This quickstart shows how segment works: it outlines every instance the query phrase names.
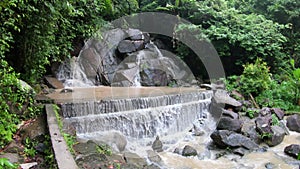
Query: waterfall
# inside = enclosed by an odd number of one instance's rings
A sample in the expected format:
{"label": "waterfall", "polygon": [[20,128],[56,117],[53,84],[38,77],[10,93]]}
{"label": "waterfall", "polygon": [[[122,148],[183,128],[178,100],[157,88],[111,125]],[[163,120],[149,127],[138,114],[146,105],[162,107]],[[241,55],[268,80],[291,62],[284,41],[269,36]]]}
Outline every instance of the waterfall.
{"label": "waterfall", "polygon": [[113,131],[118,131],[131,138],[151,138],[157,135],[167,135],[170,133],[174,133],[183,131],[192,127],[193,122],[207,115],[212,96],[211,92],[198,91],[198,92],[175,94],[151,97],[132,98],[122,99],[115,99],[95,101],[65,103],[61,105],[64,118],[65,118],[65,123],[72,125],[76,128],[77,134],[90,134],[101,132],[115,130]]}

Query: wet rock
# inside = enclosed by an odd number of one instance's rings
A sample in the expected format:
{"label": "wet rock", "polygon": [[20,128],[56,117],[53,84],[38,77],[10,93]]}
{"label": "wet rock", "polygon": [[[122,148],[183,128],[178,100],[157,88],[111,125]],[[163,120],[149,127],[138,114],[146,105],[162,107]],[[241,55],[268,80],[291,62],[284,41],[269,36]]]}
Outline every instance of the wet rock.
{"label": "wet rock", "polygon": [[279,108],[272,108],[271,111],[277,116],[279,120],[282,120],[285,114],[284,111]]}
{"label": "wet rock", "polygon": [[229,117],[233,119],[238,119],[239,118],[239,114],[232,111],[223,109],[222,111],[222,115],[225,116]]}
{"label": "wet rock", "polygon": [[162,70],[158,69],[155,69],[149,68],[147,69],[143,69],[140,73],[141,80],[141,84],[144,86],[167,86],[167,85],[169,82],[169,80],[166,72]]}
{"label": "wet rock", "polygon": [[216,91],[213,98],[214,98],[215,102],[218,104],[225,104],[235,107],[240,107],[243,105],[235,99],[229,96],[229,95],[226,90],[223,90],[219,89],[217,90]]}
{"label": "wet rock", "polygon": [[29,91],[35,92],[34,91],[34,90],[29,84],[24,81],[19,79],[19,81],[21,85],[22,89]]}
{"label": "wet rock", "polygon": [[118,51],[121,53],[131,53],[137,50],[136,49],[136,48],[133,42],[129,40],[123,40],[119,43],[118,47]]}
{"label": "wet rock", "polygon": [[196,149],[188,145],[186,145],[183,150],[182,153],[183,156],[197,156],[197,154],[198,154]]}
{"label": "wet rock", "polygon": [[231,147],[243,147],[249,150],[253,150],[258,148],[258,145],[249,138],[240,134],[236,133],[232,131],[224,130],[215,130],[210,136],[215,144],[222,148]]}
{"label": "wet rock", "polygon": [[145,45],[144,46],[144,41],[139,41],[141,40],[137,41],[133,41],[133,43],[135,47],[135,49],[136,51],[144,49]]}
{"label": "wet rock", "polygon": [[109,161],[108,160],[107,158],[104,154],[94,153],[88,153],[90,154],[81,155],[77,156],[75,160],[79,168],[85,168],[89,169],[100,168],[106,168],[105,164]]}
{"label": "wet rock", "polygon": [[140,167],[141,168],[142,168],[147,165],[146,159],[145,159],[134,153],[130,152],[125,152],[124,155],[123,155],[126,162],[126,163],[136,165]]}
{"label": "wet rock", "polygon": [[161,157],[154,151],[150,150],[147,151],[147,156],[150,161],[158,164],[162,161]]}
{"label": "wet rock", "polygon": [[44,77],[46,84],[50,87],[55,89],[59,89],[64,88],[64,86],[62,82],[57,79],[53,77],[45,76],[47,77]]}
{"label": "wet rock", "polygon": [[182,150],[179,148],[175,148],[173,152],[173,153],[178,154],[182,154]]}
{"label": "wet rock", "polygon": [[290,145],[286,147],[285,146],[284,152],[288,155],[297,159],[298,155],[300,152],[300,145],[298,144],[292,144]]}
{"label": "wet rock", "polygon": [[270,113],[268,116],[257,117],[255,120],[256,126],[257,131],[261,134],[266,133],[270,133],[272,132],[271,129],[272,118]]}
{"label": "wet rock", "polygon": [[286,121],[284,120],[280,120],[279,125],[285,132],[286,136],[287,135],[291,134],[289,132],[289,130],[286,125]]}
{"label": "wet rock", "polygon": [[74,145],[73,147],[74,151],[81,154],[96,153],[97,153],[97,149],[98,145],[92,141],[90,140],[85,143],[79,143]]}
{"label": "wet rock", "polygon": [[144,35],[143,34],[140,30],[136,29],[129,28],[126,32],[127,32],[127,33],[130,38],[130,39],[135,40],[143,40],[144,39]]}
{"label": "wet rock", "polygon": [[241,121],[237,119],[233,119],[228,117],[221,117],[218,123],[217,128],[219,130],[226,130],[240,132],[242,127],[242,123]]}
{"label": "wet rock", "polygon": [[277,168],[275,164],[269,162],[265,164],[265,168],[268,169],[273,169]]}
{"label": "wet rock", "polygon": [[286,120],[287,120],[287,126],[291,131],[295,131],[300,133],[300,115],[298,114],[293,114],[295,115],[288,116]]}
{"label": "wet rock", "polygon": [[206,133],[202,130],[204,129],[202,129],[198,126],[194,124],[193,125],[193,130],[192,130],[194,135],[197,136],[201,136],[205,134]]}
{"label": "wet rock", "polygon": [[284,128],[283,130],[281,127],[277,126],[271,126],[272,133],[271,134],[272,136],[266,140],[266,142],[269,146],[273,147],[271,146],[275,146],[279,144],[283,141],[285,134]]}
{"label": "wet rock", "polygon": [[113,150],[117,152],[121,152],[124,151],[127,144],[127,140],[126,138],[121,132],[117,131],[112,131],[108,132],[103,132],[99,138],[99,139],[93,141],[98,145],[101,146],[101,145],[106,144],[110,146]]}
{"label": "wet rock", "polygon": [[152,145],[152,149],[157,152],[161,152],[164,150],[162,149],[163,145],[162,143],[159,139],[159,136],[158,135]]}
{"label": "wet rock", "polygon": [[247,149],[243,147],[238,147],[240,148],[237,148],[232,151],[233,153],[238,155],[243,156],[250,151],[248,150]]}

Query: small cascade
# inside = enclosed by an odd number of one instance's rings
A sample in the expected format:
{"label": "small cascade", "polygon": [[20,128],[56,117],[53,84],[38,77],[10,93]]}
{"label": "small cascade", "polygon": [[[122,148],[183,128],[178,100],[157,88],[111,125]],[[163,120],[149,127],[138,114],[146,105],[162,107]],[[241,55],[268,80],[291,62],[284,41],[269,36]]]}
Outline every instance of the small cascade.
{"label": "small cascade", "polygon": [[78,58],[74,57],[72,57],[64,62],[64,63],[60,65],[57,75],[56,75],[58,80],[62,81],[65,87],[86,87],[93,86],[93,84],[87,77],[82,67],[78,61]]}
{"label": "small cascade", "polygon": [[165,136],[171,133],[181,132],[191,128],[194,122],[207,115],[212,96],[212,92],[205,92],[200,92],[186,93],[166,95],[153,97],[147,97],[123,99],[117,99],[97,101],[91,101],[83,103],[65,103],[61,105],[63,114],[65,118],[65,123],[71,125],[76,128],[77,134],[84,135],[107,131],[119,131],[126,136],[130,138],[151,138],[157,135]]}

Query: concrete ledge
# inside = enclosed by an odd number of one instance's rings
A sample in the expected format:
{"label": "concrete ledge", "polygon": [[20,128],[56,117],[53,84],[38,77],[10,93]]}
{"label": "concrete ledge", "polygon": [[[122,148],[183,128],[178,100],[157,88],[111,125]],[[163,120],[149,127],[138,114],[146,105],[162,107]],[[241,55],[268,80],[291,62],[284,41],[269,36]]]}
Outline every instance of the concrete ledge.
{"label": "concrete ledge", "polygon": [[52,145],[54,152],[56,161],[59,169],[77,169],[79,168],[76,163],[73,157],[68,149],[67,145],[64,139],[61,134],[52,104],[46,104],[47,124],[48,122],[49,131],[51,139]]}

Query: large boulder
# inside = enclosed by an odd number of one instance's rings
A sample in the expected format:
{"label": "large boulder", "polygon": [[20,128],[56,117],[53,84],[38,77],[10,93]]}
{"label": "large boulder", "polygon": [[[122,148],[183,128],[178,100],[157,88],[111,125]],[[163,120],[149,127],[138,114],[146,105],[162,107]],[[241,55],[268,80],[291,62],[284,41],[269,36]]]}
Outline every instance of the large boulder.
{"label": "large boulder", "polygon": [[236,133],[232,131],[224,130],[215,130],[210,136],[215,144],[220,147],[223,148],[232,147],[234,148],[243,147],[249,150],[253,150],[258,148],[258,145],[249,138],[240,134]]}
{"label": "large boulder", "polygon": [[279,144],[283,141],[285,134],[284,128],[283,130],[281,127],[277,126],[271,126],[271,129],[272,131],[271,135],[266,141],[267,144],[272,147],[273,146],[275,146]]}
{"label": "large boulder", "polygon": [[221,117],[218,123],[217,128],[219,130],[227,130],[231,131],[240,132],[242,127],[242,123],[241,121],[237,119],[233,119],[228,117]]}
{"label": "large boulder", "polygon": [[291,131],[295,131],[300,133],[300,115],[298,114],[293,114],[295,115],[288,116],[286,120],[287,120],[287,126]]}

